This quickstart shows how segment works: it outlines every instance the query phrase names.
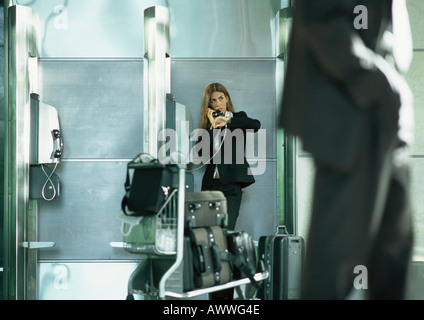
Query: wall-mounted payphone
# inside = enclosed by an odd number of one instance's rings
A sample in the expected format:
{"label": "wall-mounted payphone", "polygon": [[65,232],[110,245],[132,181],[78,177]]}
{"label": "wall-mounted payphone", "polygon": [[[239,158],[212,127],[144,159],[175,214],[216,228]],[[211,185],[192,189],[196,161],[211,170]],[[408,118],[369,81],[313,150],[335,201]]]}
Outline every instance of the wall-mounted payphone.
{"label": "wall-mounted payphone", "polygon": [[[56,168],[62,153],[63,142],[62,140],[57,109],[40,101],[40,96],[32,92],[30,101],[31,113],[30,156],[30,199],[42,199],[50,201],[59,196],[60,192],[60,183],[59,178],[55,173]],[[53,168],[49,167],[48,164],[53,164]]]}

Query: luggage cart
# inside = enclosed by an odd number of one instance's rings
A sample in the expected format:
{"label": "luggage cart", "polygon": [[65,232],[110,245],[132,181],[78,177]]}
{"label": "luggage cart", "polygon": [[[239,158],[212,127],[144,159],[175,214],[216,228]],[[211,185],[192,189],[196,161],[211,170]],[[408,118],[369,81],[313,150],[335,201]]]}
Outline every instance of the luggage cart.
{"label": "luggage cart", "polygon": [[[133,300],[135,294],[144,296],[144,300],[161,299],[186,299],[216,291],[236,287],[240,298],[245,298],[239,287],[251,283],[248,278],[232,281],[228,283],[211,287],[189,291],[184,291],[183,274],[184,238],[184,215],[185,193],[185,165],[178,165],[178,187],[172,191],[169,197],[156,215],[149,217],[121,217],[123,234],[129,234],[133,228],[139,228],[140,232],[146,233],[146,237],[141,237],[142,240],[137,243],[129,243],[124,241],[122,247],[126,250],[133,253],[145,254],[146,258],[139,265],[129,278],[127,300]],[[254,279],[259,282],[268,278],[268,271],[255,273]]]}

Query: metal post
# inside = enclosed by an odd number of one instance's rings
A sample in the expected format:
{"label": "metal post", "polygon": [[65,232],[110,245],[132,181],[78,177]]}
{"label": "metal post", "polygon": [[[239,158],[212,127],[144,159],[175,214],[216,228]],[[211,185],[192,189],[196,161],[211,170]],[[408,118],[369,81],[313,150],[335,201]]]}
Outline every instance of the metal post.
{"label": "metal post", "polygon": [[[296,172],[297,146],[297,141],[296,137],[287,134],[281,129],[277,129],[277,144],[278,148],[277,159],[277,185],[278,201],[277,205],[278,211],[278,224],[284,224],[287,228],[288,232],[292,234],[297,234],[297,195]],[[291,28],[293,7],[288,7],[280,10],[277,16],[277,63],[276,62],[277,101],[281,102],[283,92],[282,85],[284,82],[284,76],[288,57],[287,46]],[[277,104],[277,119],[281,105]]]}
{"label": "metal post", "polygon": [[144,69],[144,152],[151,154],[155,158],[157,158],[159,146],[158,143],[158,133],[165,128],[166,114],[166,94],[170,92],[170,57],[169,50],[170,46],[169,23],[169,9],[159,6],[155,6],[146,9],[144,12],[144,26],[145,30],[144,41],[145,60]]}
{"label": "metal post", "polygon": [[37,89],[37,69],[34,65],[34,58],[39,57],[39,36],[41,25],[37,15],[30,8],[22,6],[13,6],[8,8],[7,42],[8,52],[7,77],[8,77],[5,119],[5,197],[4,212],[5,216],[4,253],[4,299],[26,299],[28,254],[23,244],[29,241],[28,234],[27,223],[32,220],[29,199],[30,117],[30,93]]}
{"label": "metal post", "polygon": [[[7,1],[2,0],[4,1],[0,1],[0,5],[1,25],[3,28],[1,32],[3,32],[3,40],[0,45],[4,47],[0,55],[0,62],[3,66],[7,66],[7,33],[6,29],[7,23],[7,11],[8,5]],[[3,238],[4,234],[4,210],[0,210],[0,215],[0,274],[0,300],[3,300],[4,266],[4,242]],[[4,149],[4,132],[0,134],[0,153],[1,159],[0,164],[3,170],[1,171],[0,178],[1,183],[0,192],[1,197],[0,204],[0,208],[4,208]],[[4,115],[5,107],[7,104],[7,93],[4,89],[0,93],[0,101],[3,97],[4,105],[1,106],[3,113],[1,117],[3,124],[5,119]],[[0,76],[1,87],[6,88],[7,80],[7,73],[3,72]]]}

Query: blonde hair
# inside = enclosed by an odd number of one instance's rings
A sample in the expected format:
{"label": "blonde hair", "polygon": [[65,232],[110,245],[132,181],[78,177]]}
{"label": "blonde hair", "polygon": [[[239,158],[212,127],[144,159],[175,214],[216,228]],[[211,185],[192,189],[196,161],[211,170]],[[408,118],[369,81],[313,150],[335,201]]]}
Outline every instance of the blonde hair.
{"label": "blonde hair", "polygon": [[213,92],[222,92],[225,96],[227,99],[227,105],[226,107],[228,111],[235,112],[234,109],[230,96],[226,88],[222,84],[218,83],[210,83],[206,88],[203,94],[202,103],[201,101],[200,120],[200,128],[205,129],[207,128],[208,119],[207,116],[207,110],[209,107],[211,96]]}

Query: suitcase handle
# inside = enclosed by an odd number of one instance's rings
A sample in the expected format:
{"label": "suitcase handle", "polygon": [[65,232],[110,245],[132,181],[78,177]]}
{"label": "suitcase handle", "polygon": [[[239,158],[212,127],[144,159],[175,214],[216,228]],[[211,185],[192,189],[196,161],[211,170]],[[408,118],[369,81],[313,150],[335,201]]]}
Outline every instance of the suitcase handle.
{"label": "suitcase handle", "polygon": [[285,225],[280,225],[276,227],[276,233],[275,233],[276,235],[283,234],[287,235],[289,234]]}

